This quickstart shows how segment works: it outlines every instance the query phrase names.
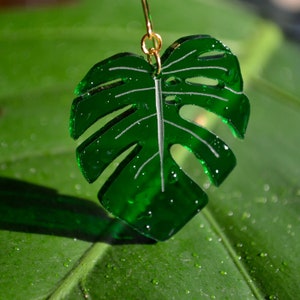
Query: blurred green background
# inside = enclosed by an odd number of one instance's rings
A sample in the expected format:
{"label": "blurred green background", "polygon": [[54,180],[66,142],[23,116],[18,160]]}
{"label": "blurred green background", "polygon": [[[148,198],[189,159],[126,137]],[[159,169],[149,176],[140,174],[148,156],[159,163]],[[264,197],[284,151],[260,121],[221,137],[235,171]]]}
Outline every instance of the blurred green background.
{"label": "blurred green background", "polygon": [[[238,162],[237,167],[221,187],[216,189],[204,182],[210,199],[208,206],[169,241],[155,244],[139,236],[118,222],[113,221],[101,208],[97,198],[97,191],[105,178],[92,185],[85,182],[76,164],[75,157],[76,143],[69,137],[68,126],[69,110],[74,97],[73,90],[92,65],[114,54],[125,51],[141,54],[140,39],[145,32],[144,15],[139,1],[78,0],[65,4],[5,7],[0,10],[0,258],[0,299],[234,299],[297,299],[299,292],[299,240],[300,218],[299,123],[300,109],[299,96],[300,52],[298,43],[286,38],[272,21],[260,17],[240,2],[224,0],[149,1],[155,30],[162,35],[165,48],[180,37],[193,34],[209,34],[221,40],[235,52],[240,60],[246,91],[251,103],[251,117],[245,141],[235,140],[221,124],[214,124],[214,129],[235,152]],[[191,175],[201,182],[201,171],[190,168]]]}

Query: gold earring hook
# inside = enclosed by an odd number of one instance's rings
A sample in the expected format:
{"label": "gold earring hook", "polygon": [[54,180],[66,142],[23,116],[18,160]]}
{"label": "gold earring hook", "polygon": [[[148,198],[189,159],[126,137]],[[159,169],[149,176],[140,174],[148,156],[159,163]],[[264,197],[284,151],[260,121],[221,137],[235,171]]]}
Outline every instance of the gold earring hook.
{"label": "gold earring hook", "polygon": [[[147,0],[142,0],[142,4],[146,23],[147,33],[142,37],[141,44],[142,51],[147,55],[149,63],[151,63],[151,59],[153,56],[155,57],[157,66],[156,67],[156,75],[159,75],[161,71],[161,61],[159,53],[160,49],[161,51],[162,44],[162,40],[161,36],[153,31],[153,27],[152,25],[151,18],[149,10],[149,6]],[[147,48],[146,44],[146,40],[149,40],[153,42],[153,47],[149,48]]]}
{"label": "gold earring hook", "polygon": [[142,0],[142,4],[145,18],[147,31],[148,35],[149,39],[150,38],[153,31],[152,26],[151,17],[149,11],[149,6],[147,0]]}

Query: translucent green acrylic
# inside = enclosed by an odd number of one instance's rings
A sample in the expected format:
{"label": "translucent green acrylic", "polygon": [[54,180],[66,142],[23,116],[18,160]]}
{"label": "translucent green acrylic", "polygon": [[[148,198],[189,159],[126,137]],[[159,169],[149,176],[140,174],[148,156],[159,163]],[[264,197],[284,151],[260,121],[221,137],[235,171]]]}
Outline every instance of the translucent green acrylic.
{"label": "translucent green acrylic", "polygon": [[243,83],[237,58],[219,41],[209,36],[197,36],[183,37],[169,47],[162,57],[162,70],[159,76],[155,76],[155,66],[150,65],[144,58],[130,53],[120,53],[95,65],[78,85],[76,91],[78,97],[74,100],[71,111],[70,130],[72,137],[76,139],[95,123],[106,116],[123,108],[122,113],[113,118],[84,141],[77,149],[77,159],[82,172],[88,182],[94,182],[113,161],[128,149],[132,149],[101,188],[98,196],[103,206],[110,212],[143,234],[157,240],[166,240],[174,234],[208,203],[207,197],[203,190],[184,173],[171,156],[170,149],[173,144],[180,144],[189,149],[199,159],[212,182],[218,187],[236,165],[235,156],[226,144],[213,133],[198,125],[182,118],[179,114],[180,108],[185,105],[198,105],[219,116],[230,126],[237,137],[243,138],[247,126],[250,108],[248,99],[243,93]]}

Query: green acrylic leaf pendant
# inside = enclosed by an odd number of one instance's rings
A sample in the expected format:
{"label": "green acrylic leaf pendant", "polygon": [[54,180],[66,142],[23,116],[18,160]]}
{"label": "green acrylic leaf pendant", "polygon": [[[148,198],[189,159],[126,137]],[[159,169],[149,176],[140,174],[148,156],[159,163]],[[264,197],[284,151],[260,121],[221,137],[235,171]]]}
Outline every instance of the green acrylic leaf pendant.
{"label": "green acrylic leaf pendant", "polygon": [[[250,110],[248,98],[243,94],[243,85],[238,61],[228,48],[219,41],[209,36],[198,35],[181,38],[169,47],[161,58],[162,68],[160,75],[155,76],[155,67],[147,62],[143,57],[130,53],[117,54],[95,65],[78,85],[76,89],[77,98],[73,102],[71,111],[70,126],[71,136],[76,139],[83,135],[93,124],[101,123],[101,128],[87,137],[77,148],[77,156],[79,167],[88,182],[93,183],[114,160],[127,151],[127,154],[100,189],[98,197],[105,209],[143,234],[156,240],[167,240],[181,228],[198,212],[207,204],[208,199],[203,190],[189,177],[181,169],[174,160],[170,152],[171,146],[177,144],[184,146],[198,158],[213,184],[220,185],[236,164],[235,156],[226,144],[213,133],[204,128],[181,117],[178,111],[185,105],[197,105],[221,117],[237,137],[243,138],[247,126]],[[196,80],[203,77],[210,79],[217,84],[209,85],[200,83]]]}

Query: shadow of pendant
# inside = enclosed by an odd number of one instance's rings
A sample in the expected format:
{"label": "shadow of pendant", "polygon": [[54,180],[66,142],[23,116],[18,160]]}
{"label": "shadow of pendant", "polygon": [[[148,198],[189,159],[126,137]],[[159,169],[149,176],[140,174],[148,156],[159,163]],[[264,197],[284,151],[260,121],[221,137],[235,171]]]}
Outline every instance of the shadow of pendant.
{"label": "shadow of pendant", "polygon": [[154,243],[154,241],[141,235],[121,221],[109,217],[103,209],[97,204],[88,200],[60,194],[52,189],[13,179],[5,178],[0,178],[0,229],[22,232],[61,236],[85,240],[90,242],[101,241],[113,244],[143,244]]}

